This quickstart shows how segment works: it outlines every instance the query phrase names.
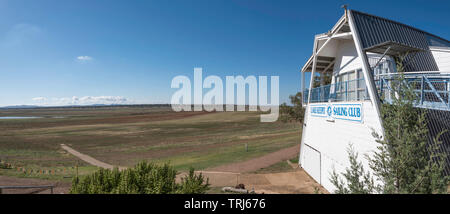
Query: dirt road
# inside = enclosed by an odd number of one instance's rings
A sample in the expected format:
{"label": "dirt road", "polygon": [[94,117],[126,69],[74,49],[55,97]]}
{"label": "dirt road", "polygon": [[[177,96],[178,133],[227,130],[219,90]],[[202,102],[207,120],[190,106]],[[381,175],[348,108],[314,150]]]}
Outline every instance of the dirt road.
{"label": "dirt road", "polygon": [[[92,165],[107,169],[113,169],[114,167],[114,166],[100,161],[92,157],[85,154],[83,154],[79,152],[64,144],[61,144],[61,147],[68,152],[86,162]],[[120,170],[126,169],[126,167],[119,167]]]}

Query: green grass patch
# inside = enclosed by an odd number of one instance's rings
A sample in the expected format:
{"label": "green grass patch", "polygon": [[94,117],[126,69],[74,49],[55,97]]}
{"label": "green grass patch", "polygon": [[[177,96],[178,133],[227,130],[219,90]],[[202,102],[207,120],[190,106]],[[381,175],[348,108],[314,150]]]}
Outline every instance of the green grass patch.
{"label": "green grass patch", "polygon": [[298,164],[299,162],[299,157],[297,154],[297,156],[289,160],[292,164],[293,163]]}
{"label": "green grass patch", "polygon": [[292,139],[288,138],[283,140],[287,142],[281,142],[274,140],[266,141],[262,140],[257,142],[251,143],[248,144],[248,151],[245,150],[245,145],[241,144],[230,146],[223,148],[219,148],[211,150],[206,153],[202,152],[195,152],[181,155],[173,157],[170,157],[158,160],[158,162],[169,162],[178,170],[186,170],[193,166],[196,169],[203,169],[217,166],[230,163],[243,161],[265,155],[279,150],[285,148],[295,145],[297,143],[292,140],[296,137],[291,137]]}
{"label": "green grass patch", "polygon": [[295,170],[286,162],[288,161],[282,161],[268,167],[260,169],[254,172],[255,173],[274,173],[285,172],[289,172]]}

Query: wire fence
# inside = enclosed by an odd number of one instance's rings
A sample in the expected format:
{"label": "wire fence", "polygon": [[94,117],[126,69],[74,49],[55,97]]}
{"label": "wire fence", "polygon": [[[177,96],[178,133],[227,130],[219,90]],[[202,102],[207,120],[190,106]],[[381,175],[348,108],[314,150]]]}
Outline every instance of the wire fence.
{"label": "wire fence", "polygon": [[32,185],[28,186],[0,186],[0,194],[4,194],[3,193],[4,190],[13,189],[37,189],[29,193],[32,193],[30,194],[38,193],[44,191],[48,189],[50,190],[50,194],[53,194],[53,190],[55,186],[53,185]]}
{"label": "wire fence", "polygon": [[19,173],[23,173],[25,175],[59,175],[68,177],[74,175],[76,172],[76,166],[70,167],[64,167],[44,168],[27,166],[23,166],[13,163],[9,162],[5,160],[0,160],[0,169],[5,169],[12,170]]}

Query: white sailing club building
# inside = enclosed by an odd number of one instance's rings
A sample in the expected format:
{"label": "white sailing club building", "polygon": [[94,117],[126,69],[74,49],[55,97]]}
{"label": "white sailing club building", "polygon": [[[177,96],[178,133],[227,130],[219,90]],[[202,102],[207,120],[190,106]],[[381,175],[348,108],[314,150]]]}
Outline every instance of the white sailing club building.
{"label": "white sailing club building", "polygon": [[[346,10],[345,14],[340,18],[333,28],[326,33],[316,35],[314,41],[313,54],[302,68],[302,91],[306,110],[301,144],[299,165],[314,179],[332,193],[334,187],[330,181],[330,174],[334,170],[339,173],[344,171],[349,165],[347,149],[351,143],[364,165],[365,169],[369,169],[368,164],[363,155],[375,151],[378,144],[372,134],[373,130],[383,136],[382,121],[380,115],[380,103],[390,101],[391,82],[397,73],[394,57],[408,54],[403,62],[405,69],[405,78],[409,81],[417,83],[415,91],[419,98],[416,103],[416,108],[427,109],[429,140],[443,130],[450,130],[450,41],[440,37],[398,22],[352,10]],[[442,152],[450,153],[450,132],[446,132],[440,139],[443,143]],[[305,72],[311,72],[311,78],[309,86],[305,86]],[[449,174],[448,159],[446,173]]]}

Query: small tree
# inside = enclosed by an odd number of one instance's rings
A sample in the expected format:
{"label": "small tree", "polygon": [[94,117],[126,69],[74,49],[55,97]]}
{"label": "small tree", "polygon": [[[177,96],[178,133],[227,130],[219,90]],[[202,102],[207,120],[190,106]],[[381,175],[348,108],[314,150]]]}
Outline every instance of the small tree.
{"label": "small tree", "polygon": [[302,123],[304,119],[304,114],[305,110],[302,105],[302,94],[303,93],[299,92],[295,94],[297,95],[290,95],[289,98],[292,105],[293,106],[289,106],[285,103],[281,104],[280,107],[280,120],[283,122],[288,122],[293,121]]}
{"label": "small tree", "polygon": [[413,90],[414,84],[408,83],[404,76],[403,57],[396,58],[397,70],[399,73],[398,77],[391,83],[392,93],[392,104],[382,104],[382,112],[384,132],[384,138],[375,133],[374,135],[379,145],[373,157],[369,158],[369,162],[375,176],[379,178],[382,184],[376,187],[378,192],[389,193],[441,193],[446,192],[448,180],[448,177],[444,176],[445,156],[447,154],[438,151],[440,143],[438,138],[428,142],[428,131],[426,117],[426,110],[415,108],[413,103],[417,101],[417,96]]}
{"label": "small tree", "polygon": [[202,174],[196,175],[193,168],[190,168],[189,174],[185,177],[181,178],[180,188],[177,189],[177,193],[190,194],[200,194],[206,192],[209,188],[209,178],[206,178],[206,182],[205,183],[205,179]]}
{"label": "small tree", "polygon": [[290,122],[292,120],[291,116],[293,107],[286,105],[288,104],[284,103],[282,104],[281,104],[279,109],[280,115],[279,119],[281,120],[279,121],[285,122],[283,123]]}
{"label": "small tree", "polygon": [[332,80],[332,73],[330,72],[326,72],[324,73],[320,73],[320,76],[314,76],[313,83],[313,87],[320,87],[322,85],[326,85],[331,84]]}
{"label": "small tree", "polygon": [[351,143],[347,151],[349,157],[350,165],[342,175],[345,179],[345,183],[333,169],[330,179],[332,183],[336,188],[335,194],[369,194],[374,192],[375,185],[373,180],[371,177],[370,173],[365,171],[363,166],[361,162],[358,162],[358,153],[355,152],[353,147]]}
{"label": "small tree", "polygon": [[303,100],[302,93],[300,92],[298,92],[294,95],[289,96],[291,103],[293,106],[293,108],[291,112],[290,113],[292,118],[296,121],[302,123],[304,119],[304,116],[305,110],[303,107]]}

